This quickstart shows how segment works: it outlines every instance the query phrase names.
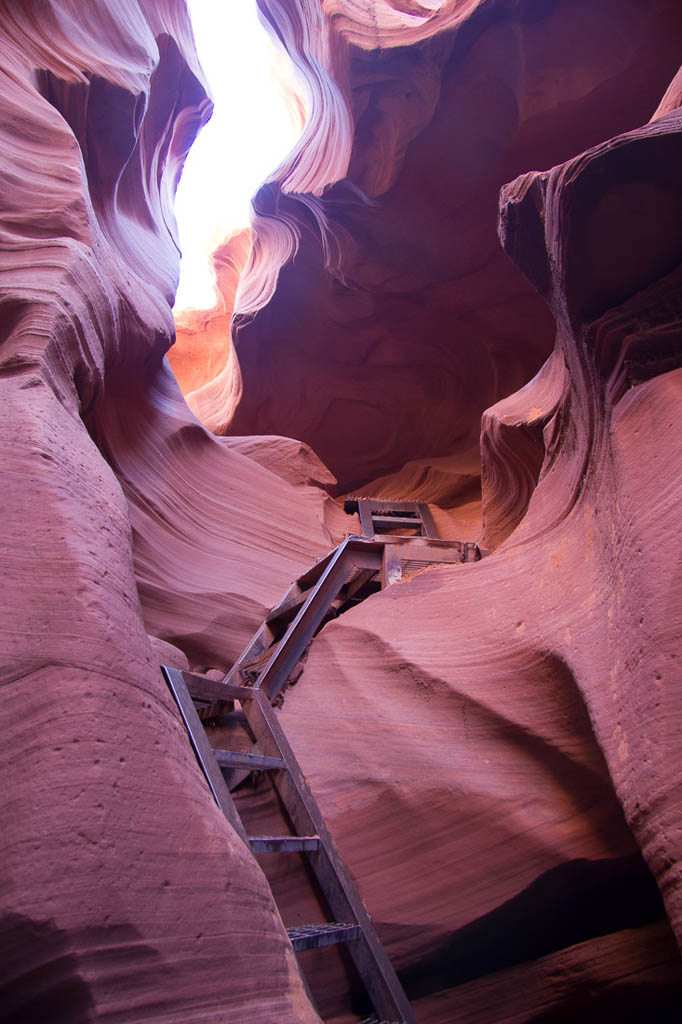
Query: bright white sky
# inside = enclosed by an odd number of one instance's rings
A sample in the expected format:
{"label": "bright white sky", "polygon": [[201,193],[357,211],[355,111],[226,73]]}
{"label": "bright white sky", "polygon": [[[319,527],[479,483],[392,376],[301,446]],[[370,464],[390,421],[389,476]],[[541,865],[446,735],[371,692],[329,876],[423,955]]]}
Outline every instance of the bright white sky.
{"label": "bright white sky", "polygon": [[177,194],[175,207],[182,253],[180,282],[175,307],[176,311],[190,307],[211,308],[216,302],[209,254],[232,230],[249,225],[249,200],[263,180],[275,169],[295,143],[300,131],[282,89],[283,60],[257,17],[256,0],[188,0],[199,57],[212,91],[215,107],[213,117],[201,132],[188,157]]}

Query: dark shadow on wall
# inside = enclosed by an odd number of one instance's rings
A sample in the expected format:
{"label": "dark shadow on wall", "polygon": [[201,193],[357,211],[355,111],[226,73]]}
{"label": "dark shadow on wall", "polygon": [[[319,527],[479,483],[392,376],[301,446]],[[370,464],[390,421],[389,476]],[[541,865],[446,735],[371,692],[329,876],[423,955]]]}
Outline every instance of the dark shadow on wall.
{"label": "dark shadow on wall", "polygon": [[528,1024],[580,1024],[661,1024],[672,1024],[682,1018],[682,984],[667,983],[659,984],[645,982],[634,984],[620,984],[612,990],[589,994],[580,999],[572,1000],[570,1006],[546,1011],[529,1019]]}
{"label": "dark shadow on wall", "polygon": [[[146,1020],[168,1012],[163,979],[171,969],[156,948],[141,941],[140,933],[129,925],[105,925],[66,931],[57,927],[52,921],[36,921],[19,914],[8,914],[0,919],[0,1024],[89,1024],[96,1019],[131,1020],[130,1013],[136,1014],[135,1020]],[[106,999],[109,1005],[101,1006],[101,999]]]}
{"label": "dark shadow on wall", "polygon": [[90,1011],[95,1007],[89,986],[81,975],[77,956],[72,947],[71,937],[63,932],[50,922],[37,922],[21,915],[11,914],[0,920],[0,1021],[4,1024],[28,1024],[32,1022],[49,1022],[53,1024],[82,1024],[92,1019]]}
{"label": "dark shadow on wall", "polygon": [[[458,930],[420,963],[399,973],[409,999],[416,999],[555,952],[580,942],[626,929],[638,927],[664,917],[663,901],[654,879],[640,852],[622,857],[598,860],[576,859],[545,872],[523,891],[494,910]],[[682,1000],[682,978],[678,996]]]}

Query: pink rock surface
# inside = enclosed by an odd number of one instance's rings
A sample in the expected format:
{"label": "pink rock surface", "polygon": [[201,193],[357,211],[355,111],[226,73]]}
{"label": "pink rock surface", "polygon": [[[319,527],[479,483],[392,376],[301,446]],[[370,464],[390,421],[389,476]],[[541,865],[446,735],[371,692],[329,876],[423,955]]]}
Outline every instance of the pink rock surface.
{"label": "pink rock surface", "polygon": [[239,280],[250,250],[250,231],[247,227],[232,234],[211,254],[215,276],[216,302],[213,308],[206,310],[187,309],[175,313],[176,338],[168,354],[168,361],[184,394],[189,394],[224,371],[233,356],[230,335],[230,323]]}
{"label": "pink rock surface", "polygon": [[[178,275],[171,200],[187,148],[209,109],[184,4],[173,0],[89,4],[57,1],[0,4],[0,52],[2,344],[0,365],[3,520],[0,565],[3,580],[2,643],[2,873],[0,1005],[11,1020],[260,1021],[317,1021],[305,995],[298,969],[262,871],[218,811],[197,767],[146,632],[176,641],[181,621],[190,653],[210,661],[219,644],[210,629],[224,630],[219,656],[225,660],[288,578],[330,545],[322,491],[297,489],[208,435],[188,411],[162,358],[174,332],[170,308]],[[261,495],[270,492],[276,521],[270,522]],[[264,564],[261,573],[248,573],[254,560]],[[255,525],[257,507],[266,521]]]}
{"label": "pink rock surface", "polygon": [[[471,1024],[525,1024],[529,1021],[573,1021],[578,1019],[588,1022],[658,1019],[674,1020],[679,1012],[679,953],[665,924],[652,924],[636,929],[630,929],[593,939],[521,967],[507,970],[480,980],[468,983],[430,1002],[427,1019],[433,1024],[450,1024],[455,1019],[465,1020]],[[572,1006],[562,1013],[556,1006],[567,1003],[568,996]],[[424,1004],[420,1002],[416,1005],[418,1014]]]}
{"label": "pink rock surface", "polygon": [[[427,569],[347,613],[320,632],[280,717],[423,1023],[677,1018],[682,1004],[680,862],[680,593],[682,121],[675,67],[682,12],[674,2],[586,4],[376,2],[262,2],[311,84],[313,102],[305,137],[281,175],[282,195],[266,188],[258,202],[279,202],[275,217],[259,218],[244,305],[267,305],[239,341],[245,393],[228,437],[213,437],[189,410],[163,357],[174,335],[170,308],[178,275],[171,200],[186,151],[209,108],[182,0],[5,2],[0,2],[1,378],[3,752],[0,1006],[10,1019],[307,1024],[319,1019],[307,999],[283,923],[302,923],[316,902],[291,864],[269,870],[281,917],[264,874],[213,804],[157,667],[160,656],[219,674],[298,573],[358,525],[327,493],[369,482],[376,493],[404,492],[443,506],[436,516],[445,536],[475,537],[479,520],[476,445],[482,408],[483,536],[494,552],[479,563]],[[354,1019],[343,959],[331,957],[310,979],[321,1011],[339,1022]],[[252,824],[267,821],[261,789],[246,790],[240,801]],[[242,386],[227,373],[192,399],[198,405]],[[319,239],[337,240],[346,278],[335,278]],[[499,234],[516,270],[494,241],[497,186],[521,170],[503,191]],[[375,201],[368,206],[348,184],[324,190],[345,176]],[[606,139],[647,119],[665,93],[652,124]]]}
{"label": "pink rock surface", "polygon": [[338,478],[341,492],[356,490],[414,460],[449,458],[477,448],[482,411],[532,378],[552,348],[554,327],[546,307],[501,252],[496,234],[496,200],[501,185],[525,170],[549,166],[649,119],[679,64],[682,12],[678,0],[590,2],[396,4],[268,0],[260,5],[308,78],[314,114],[300,146],[278,176],[257,195],[253,253],[240,293],[239,310],[256,316],[237,323],[236,340],[243,390],[238,394],[227,372],[193,396],[193,409],[214,430],[239,434],[282,434],[306,441]]}
{"label": "pink rock surface", "polygon": [[306,469],[321,477],[325,469],[295,441],[279,447],[280,471],[274,472],[252,456],[259,444],[250,445],[251,458],[240,452],[237,441],[213,437],[191,416],[172,374],[161,364],[155,374],[133,383],[128,376],[110,380],[107,391],[88,425],[115,471],[128,500],[137,583],[147,631],[182,648],[195,668],[229,667],[294,578],[357,527],[357,518],[345,515],[323,490],[306,480]]}
{"label": "pink rock surface", "polygon": [[[680,345],[682,262],[682,116],[676,112],[594,148],[548,172],[525,174],[502,191],[500,231],[504,246],[548,302],[557,322],[556,351],[532,383],[486,412],[483,437],[484,523],[494,553],[479,563],[427,570],[371,599],[326,627],[315,641],[302,677],[286,699],[282,720],[408,989],[426,1021],[542,1020],[607,1019],[610,1012],[644,1020],[653,1005],[672,1019],[682,1007],[682,973],[665,919],[658,933],[669,953],[663,955],[647,924],[665,913],[679,944],[682,937],[681,862],[679,641],[682,578],[677,557],[682,474]],[[631,978],[628,959],[644,972]],[[556,964],[562,985],[549,981]]]}

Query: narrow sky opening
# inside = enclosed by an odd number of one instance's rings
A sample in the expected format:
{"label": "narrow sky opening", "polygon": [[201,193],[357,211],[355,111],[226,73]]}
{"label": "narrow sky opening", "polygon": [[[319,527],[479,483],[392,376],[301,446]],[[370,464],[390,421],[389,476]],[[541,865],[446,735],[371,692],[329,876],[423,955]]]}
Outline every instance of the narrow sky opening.
{"label": "narrow sky opening", "polygon": [[298,139],[303,127],[303,107],[295,86],[293,66],[287,66],[286,57],[278,51],[257,16],[256,0],[188,0],[199,57],[212,91],[215,107],[213,117],[198,137],[189,154],[178,189],[175,208],[182,254],[180,280],[175,306],[176,312],[187,308],[208,309],[217,301],[209,254],[233,231],[249,225],[249,200],[263,180],[277,167]]}

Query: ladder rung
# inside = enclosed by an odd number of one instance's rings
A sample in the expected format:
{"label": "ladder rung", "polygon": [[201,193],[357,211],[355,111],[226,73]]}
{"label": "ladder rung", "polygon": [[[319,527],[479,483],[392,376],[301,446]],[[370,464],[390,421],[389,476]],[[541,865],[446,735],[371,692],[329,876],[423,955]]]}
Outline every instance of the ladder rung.
{"label": "ladder rung", "polygon": [[283,760],[279,758],[247,753],[240,753],[214,748],[214,754],[221,768],[230,769],[236,768],[257,771],[265,771],[276,770],[286,768]]}
{"label": "ladder rung", "polygon": [[247,675],[258,675],[265,666],[277,652],[282,642],[280,641],[263,650],[258,655],[239,663],[239,672],[242,676]]}
{"label": "ladder rung", "polygon": [[249,837],[249,844],[253,853],[281,853],[304,852],[314,852],[320,849],[320,840],[318,835],[301,837],[297,836],[267,836]]}
{"label": "ladder rung", "polygon": [[312,588],[305,590],[297,589],[299,593],[287,597],[268,613],[266,620],[268,624],[284,617],[289,617],[298,611],[308,598],[312,592]]}
{"label": "ladder rung", "polygon": [[300,589],[305,590],[316,584],[334,557],[337,549],[332,549],[329,553],[316,562],[310,569],[305,572],[297,579],[296,583]]}
{"label": "ladder rung", "polygon": [[375,1015],[362,1021],[361,1024],[403,1024],[405,1023],[396,1020],[390,1021],[381,1019]]}
{"label": "ladder rung", "polygon": [[394,1020],[380,1020],[378,1017],[374,1016],[360,1023],[363,1024],[403,1024],[405,1023],[400,1021]]}
{"label": "ladder rung", "polygon": [[420,518],[412,517],[382,516],[384,515],[372,515],[373,524],[389,528],[406,527],[422,529],[422,523]]}
{"label": "ladder rung", "polygon": [[185,685],[192,699],[206,703],[226,702],[235,699],[242,700],[250,700],[254,693],[247,688],[222,681],[216,681],[194,673],[182,671],[181,675]]}
{"label": "ladder rung", "polygon": [[316,924],[287,929],[288,935],[296,952],[302,952],[308,950],[356,940],[362,935],[359,925],[331,922],[323,924]]}

